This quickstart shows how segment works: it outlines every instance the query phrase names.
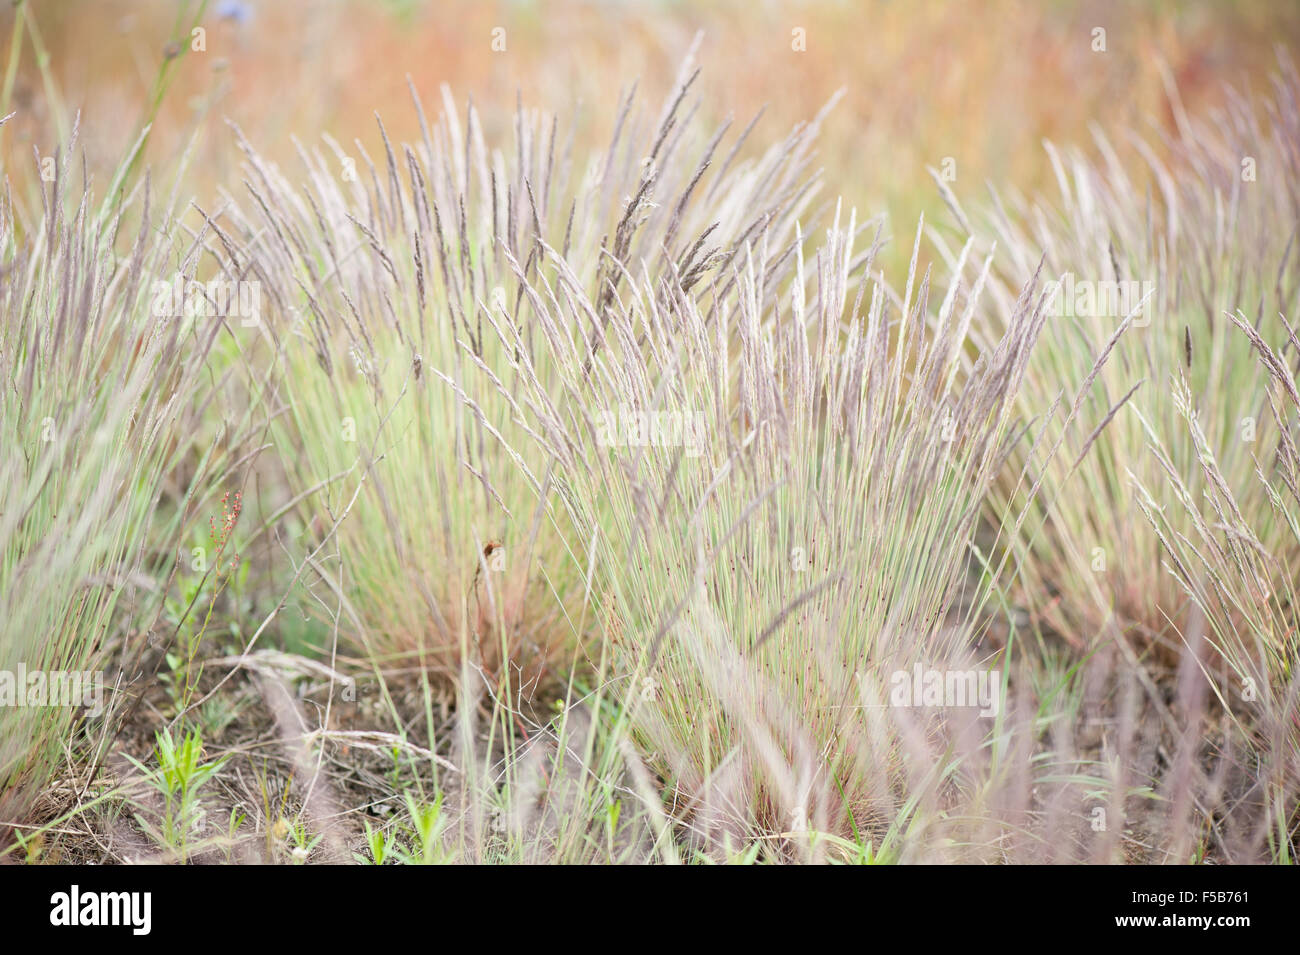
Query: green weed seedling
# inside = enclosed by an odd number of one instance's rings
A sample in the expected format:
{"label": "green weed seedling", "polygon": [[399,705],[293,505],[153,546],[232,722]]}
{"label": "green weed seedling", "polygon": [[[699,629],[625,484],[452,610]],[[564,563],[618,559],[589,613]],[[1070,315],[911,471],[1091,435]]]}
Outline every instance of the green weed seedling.
{"label": "green weed seedling", "polygon": [[178,740],[165,728],[156,734],[157,742],[154,752],[157,768],[151,769],[132,757],[126,757],[144,776],[147,783],[163,795],[164,809],[160,827],[152,825],[138,812],[134,814],[142,829],[162,845],[178,853],[182,862],[189,860],[192,836],[202,831],[205,814],[198,793],[225,765],[227,757],[202,764],[202,738],[199,730],[191,730]]}

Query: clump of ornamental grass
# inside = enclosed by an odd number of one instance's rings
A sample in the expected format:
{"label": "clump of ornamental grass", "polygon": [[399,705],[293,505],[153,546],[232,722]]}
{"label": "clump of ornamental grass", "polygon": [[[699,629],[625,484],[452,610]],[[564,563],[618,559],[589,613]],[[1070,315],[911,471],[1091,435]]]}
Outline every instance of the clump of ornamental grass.
{"label": "clump of ornamental grass", "polygon": [[[1138,174],[1120,158],[1121,149],[1097,131],[1097,159],[1047,146],[1061,192],[1056,204],[995,196],[989,214],[974,225],[946,186],[945,195],[962,230],[983,229],[996,236],[997,264],[989,283],[991,311],[977,322],[977,336],[1006,325],[1024,281],[1039,270],[1056,285],[1044,292],[1050,316],[1017,398],[1017,409],[1039,442],[1020,445],[989,501],[993,518],[1036,491],[1022,537],[1009,541],[1018,571],[1017,601],[1030,610],[1036,627],[1083,649],[1116,638],[1172,661],[1194,607],[1181,586],[1163,570],[1161,537],[1143,516],[1133,482],[1148,489],[1151,505],[1178,535],[1195,534],[1194,517],[1163,473],[1170,466],[1185,479],[1192,500],[1212,491],[1197,462],[1208,450],[1265,550],[1273,553],[1295,545],[1263,487],[1252,481],[1257,461],[1271,459],[1285,438],[1262,414],[1267,381],[1226,314],[1241,312],[1271,342],[1286,334],[1278,314],[1295,314],[1300,257],[1295,241],[1300,214],[1300,128],[1295,117],[1300,84],[1290,63],[1283,63],[1270,97],[1254,102],[1234,95],[1226,109],[1205,122],[1185,116],[1171,87],[1177,129],[1154,143],[1130,136]],[[1089,379],[1094,356],[1113,340],[1113,352],[1088,392],[1082,413],[1068,423],[1063,397]],[[1184,402],[1197,409],[1202,448],[1181,420]],[[1153,434],[1162,444],[1164,460],[1149,449]]]}
{"label": "clump of ornamental grass", "polygon": [[[674,826],[672,844],[721,859],[752,852],[764,858],[875,858],[882,850],[922,859],[952,835],[919,838],[902,849],[901,833],[943,826],[946,813],[959,805],[980,850],[997,854],[998,828],[1016,824],[992,811],[1009,767],[1005,747],[1035,748],[1036,723],[999,707],[1007,692],[1005,659],[980,642],[997,573],[974,543],[981,505],[1014,438],[1015,398],[1045,313],[1030,283],[1006,335],[977,356],[966,349],[979,291],[955,279],[937,309],[930,300],[930,274],[917,275],[916,252],[903,296],[868,276],[881,238],[859,255],[853,241],[865,227],[836,213],[824,242],[809,247],[796,209],[758,218],[701,273],[692,263],[719,226],[703,219],[672,246],[626,242],[636,224],[661,222],[665,206],[684,218],[691,188],[713,196],[706,163],[678,171],[689,193],[660,200],[666,161],[652,161],[627,195],[610,268],[594,270],[569,244],[539,233],[527,256],[508,254],[519,306],[486,313],[485,339],[456,342],[467,359],[483,350],[507,358],[507,374],[474,361],[461,403],[474,416],[487,404],[509,404],[524,438],[497,441],[515,464],[546,460],[552,522],[567,529],[603,639],[589,654],[597,672],[577,677],[614,705],[614,727],[623,731]],[[901,699],[917,667],[938,673],[958,702]]]}
{"label": "clump of ornamental grass", "polygon": [[[580,288],[586,312],[564,335],[599,338],[627,284],[626,265],[641,260],[657,275],[679,274],[682,290],[698,289],[762,229],[787,236],[812,195],[806,176],[813,126],[797,130],[782,148],[753,161],[739,152],[749,130],[724,148],[729,123],[703,143],[688,136],[686,82],[651,126],[629,93],[621,105],[608,149],[584,159],[561,137],[555,117],[519,109],[512,143],[489,149],[472,105],[462,123],[447,92],[442,115],[425,129],[421,143],[394,147],[384,135],[384,156],[376,165],[362,148],[302,152],[303,186],[260,158],[247,141],[249,213],[232,207],[216,227],[227,244],[226,269],[261,277],[279,344],[277,382],[285,411],[272,428],[298,509],[309,527],[332,529],[347,575],[341,594],[322,592],[322,604],[337,608],[341,633],[383,661],[416,660],[428,672],[454,676],[465,658],[493,678],[507,672],[526,687],[550,678],[593,624],[581,614],[587,546],[557,496],[551,435],[531,430],[530,418],[551,410],[568,385],[555,367],[546,338],[556,331],[534,316],[555,296],[572,300]],[[544,392],[523,394],[525,376]],[[507,325],[523,329],[518,339],[503,334]],[[706,167],[717,169],[712,182],[700,181]]]}
{"label": "clump of ornamental grass", "polygon": [[[1252,836],[1267,840],[1273,859],[1294,862],[1300,826],[1300,686],[1295,664],[1300,657],[1300,606],[1297,584],[1300,562],[1300,454],[1296,443],[1300,412],[1296,367],[1300,341],[1284,316],[1278,319],[1288,329],[1282,341],[1270,344],[1242,311],[1224,316],[1255,351],[1269,384],[1265,393],[1266,419],[1276,437],[1253,458],[1254,470],[1249,476],[1230,474],[1219,463],[1188,382],[1180,375],[1172,395],[1194,449],[1196,471],[1186,473],[1173,458],[1164,435],[1151,433],[1152,450],[1164,473],[1160,486],[1139,486],[1139,504],[1166,549],[1162,564],[1195,609],[1183,638],[1205,658],[1200,669],[1207,685],[1237,731],[1252,743],[1251,802],[1260,807]],[[1163,507],[1159,501],[1172,494],[1177,504]]]}
{"label": "clump of ornamental grass", "polygon": [[[213,359],[224,321],[163,307],[158,285],[179,271],[192,276],[203,250],[204,236],[185,236],[169,208],[155,208],[147,179],[128,183],[129,155],[107,200],[96,204],[88,181],[77,187],[66,160],[75,147],[75,127],[70,145],[51,158],[56,176],[41,185],[38,208],[14,203],[7,188],[0,214],[0,458],[0,672],[14,679],[23,668],[29,680],[10,687],[27,705],[8,699],[0,725],[0,825],[21,824],[38,796],[78,756],[87,768],[99,765],[117,717],[150,676],[157,648],[168,649],[189,617],[163,621],[161,612],[182,555],[188,558],[226,471],[243,455],[242,434],[252,402],[232,410],[223,399],[224,380]],[[81,690],[57,699],[42,697],[59,679]]]}
{"label": "clump of ornamental grass", "polygon": [[[1041,727],[1031,705],[1010,706],[1006,649],[980,645],[998,575],[974,541],[981,504],[1009,446],[1017,388],[1044,316],[1028,287],[1011,331],[974,359],[965,349],[977,291],[955,280],[936,309],[930,301],[930,276],[910,275],[902,297],[868,278],[876,247],[854,256],[852,216],[847,227],[837,220],[807,261],[801,240],[787,256],[784,243],[767,233],[757,236],[699,299],[682,293],[677,275],[657,279],[635,267],[601,337],[594,343],[569,332],[586,312],[579,285],[562,276],[563,295],[538,295],[535,305],[565,383],[563,402],[533,423],[533,432],[552,436],[558,484],[581,540],[587,540],[605,640],[596,681],[618,701],[617,719],[662,788],[662,798],[687,857],[873,861],[882,859],[1007,858],[1003,837],[1029,823],[1029,790],[1061,768],[1037,746]],[[1065,782],[1077,815],[1086,789],[1109,790],[1078,763]],[[547,386],[529,375],[520,404],[541,409]],[[914,685],[938,679],[939,696],[913,697]],[[518,324],[500,324],[506,342],[524,334]]]}

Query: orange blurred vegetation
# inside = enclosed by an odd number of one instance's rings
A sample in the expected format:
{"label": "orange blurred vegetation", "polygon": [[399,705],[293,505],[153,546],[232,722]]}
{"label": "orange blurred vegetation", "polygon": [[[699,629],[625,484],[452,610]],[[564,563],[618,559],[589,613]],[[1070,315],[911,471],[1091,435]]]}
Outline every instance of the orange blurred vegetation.
{"label": "orange blurred vegetation", "polygon": [[[184,55],[149,144],[148,161],[165,164],[199,130],[191,189],[202,196],[218,185],[236,191],[239,155],[222,118],[235,121],[266,156],[290,161],[293,137],[310,144],[326,131],[345,145],[358,138],[374,156],[380,148],[373,112],[379,111],[393,140],[418,138],[418,121],[407,91],[408,74],[431,114],[441,107],[440,84],[449,84],[460,109],[473,96],[489,139],[508,146],[515,99],[573,123],[579,146],[604,143],[611,131],[619,91],[636,79],[652,122],[697,31],[703,34],[699,51],[701,118],[713,123],[734,112],[737,133],[760,107],[768,107],[756,134],[767,143],[810,117],[842,86],[846,94],[823,130],[821,158],[833,188],[866,214],[889,210],[896,229],[909,237],[916,213],[939,209],[926,169],[952,157],[960,196],[982,194],[985,181],[1026,191],[1046,184],[1051,173],[1040,140],[1087,144],[1090,121],[1114,135],[1158,117],[1173,124],[1159,65],[1166,62],[1186,108],[1197,112],[1222,100],[1224,82],[1257,87],[1275,61],[1274,46],[1293,46],[1300,33],[1300,5],[1244,0],[1240,3],[990,2],[955,4],[892,2],[791,3],[732,0],[694,5],[672,2],[499,2],[379,0],[210,0],[203,19],[206,50]],[[178,35],[178,0],[105,0],[99,3],[26,1],[49,53],[50,75],[67,111],[82,110],[81,144],[93,170],[110,170],[138,130],[169,41]],[[25,48],[10,107],[19,113],[3,133],[3,168],[13,180],[31,172],[33,144],[48,155],[58,135],[45,80]],[[15,13],[8,7],[0,18],[7,51]],[[1106,52],[1093,52],[1095,27],[1106,30]],[[794,29],[806,30],[806,52],[792,50]],[[493,29],[504,28],[505,51],[492,50]]]}

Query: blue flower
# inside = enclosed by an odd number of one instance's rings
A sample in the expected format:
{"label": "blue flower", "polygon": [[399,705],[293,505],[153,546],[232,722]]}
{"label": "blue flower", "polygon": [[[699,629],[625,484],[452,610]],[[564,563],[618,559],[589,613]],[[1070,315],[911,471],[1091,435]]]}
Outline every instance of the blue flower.
{"label": "blue flower", "polygon": [[253,6],[241,0],[222,0],[215,9],[216,16],[220,19],[232,20],[239,24],[245,24],[251,20],[254,14]]}

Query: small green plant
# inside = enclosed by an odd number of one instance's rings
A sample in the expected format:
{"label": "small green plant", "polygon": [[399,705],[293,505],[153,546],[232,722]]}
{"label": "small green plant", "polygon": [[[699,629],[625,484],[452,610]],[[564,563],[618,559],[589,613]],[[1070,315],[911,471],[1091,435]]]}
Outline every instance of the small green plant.
{"label": "small green plant", "polygon": [[290,850],[290,859],[294,865],[302,865],[308,861],[311,853],[323,838],[323,834],[311,835],[303,821],[299,820],[289,826],[289,838],[293,844]]}
{"label": "small green plant", "polygon": [[[248,575],[248,565],[240,561],[238,551],[227,556],[227,549],[242,508],[242,495],[237,491],[224,494],[221,499],[222,512],[219,519],[215,517],[209,519],[209,545],[212,549],[212,565],[208,567],[207,548],[195,548],[193,568],[202,575],[185,580],[180,601],[169,599],[166,604],[167,615],[178,633],[184,628],[186,634],[179,650],[169,650],[165,655],[166,670],[159,673],[159,677],[177,714],[188,711],[204,669],[198,658],[203,639],[211,625],[219,597],[232,582],[242,587]],[[196,626],[186,626],[191,610],[197,603],[208,580],[212,579],[212,589],[203,621]],[[239,637],[238,624],[231,622],[231,636]]]}
{"label": "small green plant", "polygon": [[238,840],[238,835],[248,815],[236,806],[231,808],[229,816],[225,838],[225,852],[227,864],[233,861],[233,850]]}
{"label": "small green plant", "polygon": [[452,860],[442,845],[442,837],[449,823],[443,812],[444,794],[439,793],[431,805],[422,804],[408,791],[404,794],[409,821],[412,827],[413,842],[409,848],[397,844],[387,847],[395,859],[404,864],[441,864]]}
{"label": "small green plant", "polygon": [[366,844],[369,854],[368,856],[358,853],[353,854],[354,860],[360,864],[382,865],[394,856],[397,845],[397,838],[395,834],[374,828],[368,820],[364,821]]}
{"label": "small green plant", "polygon": [[198,730],[191,730],[176,740],[166,727],[157,732],[154,756],[158,768],[152,769],[132,757],[126,757],[144,775],[146,782],[163,797],[163,810],[159,824],[155,825],[138,812],[134,814],[141,828],[162,845],[178,853],[181,862],[188,861],[192,850],[191,839],[203,831],[206,814],[201,802],[199,792],[224,766],[228,757],[202,763],[202,738]]}

